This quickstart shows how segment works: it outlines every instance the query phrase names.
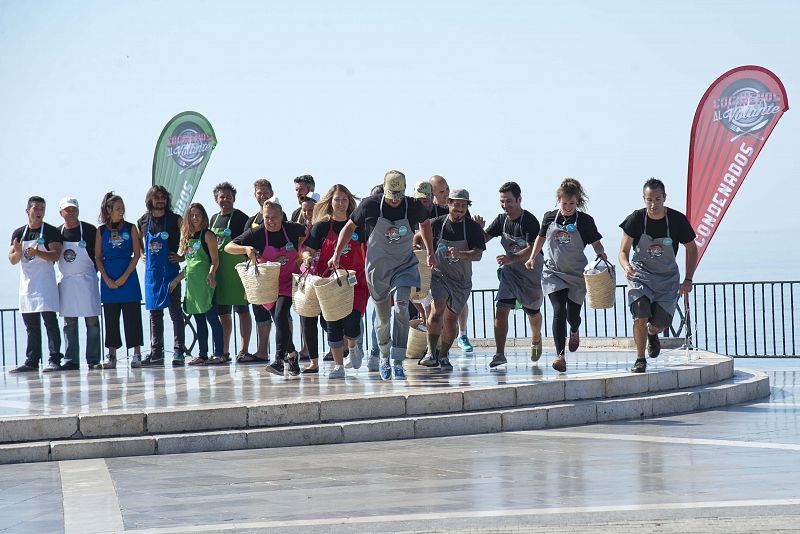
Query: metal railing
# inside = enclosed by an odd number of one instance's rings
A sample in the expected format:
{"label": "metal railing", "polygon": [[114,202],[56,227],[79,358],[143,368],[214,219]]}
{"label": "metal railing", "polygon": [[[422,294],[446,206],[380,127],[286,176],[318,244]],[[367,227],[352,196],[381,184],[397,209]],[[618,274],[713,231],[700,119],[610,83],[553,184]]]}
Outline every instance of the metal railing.
{"label": "metal railing", "polygon": [[[798,355],[797,336],[800,332],[800,313],[795,313],[795,294],[800,288],[800,281],[758,281],[742,282],[697,283],[689,298],[690,322],[693,345],[698,348],[733,356],[761,357]],[[633,322],[627,307],[627,285],[617,285],[615,307],[605,310],[593,310],[583,303],[581,332],[584,337],[629,337],[633,335]],[[493,338],[496,288],[473,290],[469,301],[470,307],[469,336],[475,338]],[[2,365],[18,364],[24,354],[24,329],[18,309],[0,309],[0,342],[2,346]],[[509,337],[523,338],[530,336],[528,320],[520,309],[509,316]],[[686,333],[686,312],[681,298],[670,328],[663,334],[668,337],[683,337]],[[543,335],[550,337],[552,310],[547,298],[542,308],[543,320]],[[193,324],[187,331],[187,346],[192,347],[196,344]],[[296,342],[300,340],[300,324],[294,314],[294,338]],[[238,336],[233,334],[231,342],[234,355],[238,350]],[[170,340],[170,321],[165,318],[165,339]],[[371,328],[371,307],[364,320],[366,329]],[[320,336],[320,351],[326,351],[325,336]],[[233,313],[234,331],[238,332],[237,315]],[[251,337],[250,348],[255,346],[255,327]],[[369,348],[369,335],[364,335],[365,346]]]}

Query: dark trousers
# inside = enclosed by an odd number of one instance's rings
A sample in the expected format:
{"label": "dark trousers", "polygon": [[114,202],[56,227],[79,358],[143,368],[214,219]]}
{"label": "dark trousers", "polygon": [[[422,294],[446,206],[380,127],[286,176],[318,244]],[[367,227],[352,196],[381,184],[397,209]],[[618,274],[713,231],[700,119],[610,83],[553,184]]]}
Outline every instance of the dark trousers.
{"label": "dark trousers", "polygon": [[103,306],[103,311],[105,326],[105,347],[109,348],[118,349],[122,346],[122,342],[120,332],[120,313],[124,321],[125,339],[127,348],[139,347],[143,345],[143,325],[141,313],[141,305],[139,301],[134,302],[118,303],[105,303]]}
{"label": "dark trousers", "polygon": [[280,295],[270,311],[275,326],[276,334],[276,358],[281,361],[288,353],[295,352],[295,347],[293,343],[292,336],[289,326],[291,319],[290,310],[291,312],[292,301],[291,297]]}
{"label": "dark trousers", "polygon": [[60,352],[61,344],[61,337],[56,312],[32,312],[32,313],[21,313],[27,334],[26,357],[26,362],[33,367],[37,366],[42,359],[41,321],[44,320],[45,327],[48,339],[49,360],[61,364],[62,355]]}
{"label": "dark trousers", "polygon": [[581,317],[580,315],[582,304],[571,301],[568,297],[569,289],[566,288],[555,292],[548,295],[553,308],[553,323],[552,325],[555,345],[557,354],[562,354],[565,350],[567,331],[566,325],[569,323],[572,332],[577,331],[581,323]]}
{"label": "dark trousers", "polygon": [[[94,364],[100,363],[101,355],[100,328],[100,323],[99,316],[84,317],[86,329],[86,361],[90,366]],[[71,363],[78,364],[80,359],[79,354],[80,350],[78,325],[79,321],[79,317],[64,317],[64,327],[63,327],[65,342],[65,359]]]}
{"label": "dark trousers", "polygon": [[[185,343],[184,316],[181,303],[180,287],[170,294],[169,313],[173,325],[174,339],[174,355],[182,355],[185,351]],[[151,355],[159,357],[163,357],[164,353],[164,314],[163,310],[150,310]]]}
{"label": "dark trousers", "polygon": [[361,312],[357,310],[353,310],[349,315],[344,318],[334,322],[326,322],[326,330],[330,346],[335,347],[342,346],[344,338],[353,339],[357,339],[361,333]]}
{"label": "dark trousers", "polygon": [[212,336],[213,356],[223,356],[223,331],[216,305],[213,305],[207,312],[198,314],[193,314],[197,328],[197,336],[199,347],[199,356],[204,357],[208,356],[209,345],[208,340],[208,331],[210,326]]}

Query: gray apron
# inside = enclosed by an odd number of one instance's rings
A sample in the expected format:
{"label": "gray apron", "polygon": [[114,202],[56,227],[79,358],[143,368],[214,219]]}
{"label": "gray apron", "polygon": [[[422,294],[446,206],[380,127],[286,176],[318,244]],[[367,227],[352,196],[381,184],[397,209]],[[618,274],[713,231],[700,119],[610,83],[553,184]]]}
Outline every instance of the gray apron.
{"label": "gray apron", "polygon": [[628,301],[629,305],[642,297],[647,297],[651,303],[658,303],[670,316],[674,315],[680,283],[680,275],[669,231],[669,220],[666,214],[667,237],[655,239],[648,235],[646,230],[647,216],[645,211],[644,231],[634,250],[632,260],[635,270],[633,280],[628,280]]}
{"label": "gray apron", "polygon": [[[533,270],[528,270],[523,262],[500,266],[500,281],[496,301],[512,299],[516,299],[521,306],[534,310],[540,309],[543,302],[542,275],[544,260],[540,253],[535,260]],[[501,236],[501,243],[507,255],[516,255],[529,244],[521,237],[514,236],[507,232],[506,227],[509,219],[506,215]],[[520,225],[522,225],[524,215],[524,211],[520,218]]]}
{"label": "gray apron", "polygon": [[405,215],[403,219],[393,222],[382,216],[383,198],[380,205],[380,215],[367,241],[367,248],[365,270],[366,278],[371,297],[378,302],[387,299],[391,291],[399,287],[408,287],[419,288],[421,284],[417,259],[412,248],[413,234],[407,216],[407,199],[404,199],[405,207]]}
{"label": "gray apron", "polygon": [[[434,299],[447,299],[447,306],[455,314],[460,313],[469,298],[472,287],[472,261],[467,260],[463,261],[448,254],[448,248],[453,247],[461,251],[469,250],[466,232],[466,217],[463,221],[463,239],[454,241],[446,240],[440,237],[437,245],[435,254],[437,265],[432,271],[431,282],[431,294]],[[444,221],[442,228],[442,235],[444,231],[444,224],[450,223],[449,218]]]}
{"label": "gray apron", "polygon": [[579,212],[576,211],[576,219],[574,224],[558,224],[558,218],[564,216],[558,211],[554,220],[547,229],[545,246],[547,259],[544,263],[542,285],[546,295],[568,288],[568,299],[582,305],[586,294],[585,282],[583,272],[588,261],[583,251],[585,246],[578,230],[578,224]]}

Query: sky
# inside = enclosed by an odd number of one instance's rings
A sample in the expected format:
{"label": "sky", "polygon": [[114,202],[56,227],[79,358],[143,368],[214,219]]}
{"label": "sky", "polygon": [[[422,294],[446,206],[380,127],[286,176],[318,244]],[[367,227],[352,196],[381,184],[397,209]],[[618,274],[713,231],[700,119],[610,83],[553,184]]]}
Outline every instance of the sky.
{"label": "sky", "polygon": [[[208,117],[219,138],[195,198],[213,212],[212,187],[224,179],[238,187],[237,207],[250,214],[257,209],[250,184],[257,178],[269,178],[283,203],[293,208],[293,176],[314,174],[320,193],[338,181],[363,195],[390,169],[401,169],[411,182],[440,173],[455,187],[468,188],[474,200],[473,212],[492,219],[499,212],[497,188],[506,180],[518,180],[523,190],[523,206],[538,216],[555,206],[554,191],[565,176],[579,178],[589,195],[588,212],[594,216],[608,252],[615,259],[621,235],[618,224],[641,203],[641,185],[648,177],[659,177],[667,184],[667,205],[684,212],[690,125],[701,95],[718,76],[736,66],[754,64],[771,69],[785,84],[790,105],[753,167],[704,256],[694,281],[797,280],[800,256],[790,237],[800,217],[792,205],[798,197],[800,115],[791,106],[798,101],[800,3],[789,1],[722,1],[402,2],[18,1],[0,0],[0,171],[6,199],[0,222],[9,242],[13,229],[25,224],[26,199],[35,193],[48,199],[48,222],[58,225],[57,200],[67,195],[80,199],[83,219],[95,223],[104,192],[114,190],[125,198],[130,221],[142,214],[156,140],[166,122],[179,111],[194,110]],[[0,263],[0,307],[16,306],[18,267]],[[493,256],[501,251],[495,242],[476,269],[476,289],[495,285]]]}

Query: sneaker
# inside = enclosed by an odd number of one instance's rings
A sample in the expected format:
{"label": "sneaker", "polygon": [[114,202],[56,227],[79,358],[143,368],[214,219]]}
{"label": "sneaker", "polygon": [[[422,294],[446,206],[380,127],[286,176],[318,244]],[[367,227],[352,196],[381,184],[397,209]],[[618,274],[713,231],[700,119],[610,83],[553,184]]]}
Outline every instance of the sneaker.
{"label": "sneaker", "polygon": [[561,373],[566,372],[566,359],[563,353],[557,356],[552,363],[552,368]]}
{"label": "sneaker", "polygon": [[381,357],[380,360],[379,373],[380,371],[380,378],[383,380],[390,380],[392,375],[392,369],[390,365],[388,357]]}
{"label": "sneaker", "polygon": [[375,372],[379,370],[380,364],[380,360],[379,356],[371,355],[367,362],[367,368],[369,372]]}
{"label": "sneaker", "polygon": [[155,355],[151,353],[141,361],[141,367],[164,367],[164,360],[163,355]]}
{"label": "sneaker", "polygon": [[418,364],[427,367],[437,367],[439,364],[439,359],[434,355],[429,353],[419,360]]}
{"label": "sneaker", "polygon": [[399,364],[395,364],[393,368],[393,372],[395,380],[406,380],[406,374],[405,374],[403,366]]}
{"label": "sneaker", "polygon": [[277,359],[265,367],[265,370],[269,373],[274,374],[280,376],[284,376],[284,365],[281,359]]}
{"label": "sneaker", "polygon": [[288,364],[284,367],[287,369],[289,377],[296,377],[301,374],[301,370],[299,364],[299,357],[290,358],[292,357],[288,358]]}
{"label": "sneaker", "polygon": [[648,334],[648,356],[651,358],[655,358],[659,356],[661,348],[660,340],[658,334],[652,335]]}
{"label": "sneaker", "polygon": [[347,361],[348,360],[350,367],[348,368],[358,369],[361,367],[364,355],[363,351],[360,347],[356,346],[350,351]]}
{"label": "sneaker", "polygon": [[185,358],[183,354],[184,353],[175,353],[173,356],[172,362],[172,367],[183,367],[185,364]]}
{"label": "sneaker", "polygon": [[531,355],[530,357],[532,362],[537,362],[541,357],[543,351],[542,348],[542,340],[540,339],[537,341],[533,341],[531,347]]}
{"label": "sneaker", "polygon": [[579,331],[575,331],[570,333],[569,337],[568,346],[568,350],[571,352],[575,352],[578,350],[580,343]]}
{"label": "sneaker", "polygon": [[489,364],[489,368],[494,368],[507,363],[507,360],[504,354],[495,354],[492,360]]}
{"label": "sneaker", "polygon": [[96,365],[95,368],[100,369],[116,369],[116,357],[106,356],[105,360],[99,364]]}
{"label": "sneaker", "polygon": [[632,368],[631,367],[631,372],[636,373],[645,373],[647,366],[647,362],[645,358],[637,358]]}
{"label": "sneaker", "polygon": [[458,344],[461,349],[465,352],[473,352],[474,349],[472,344],[470,342],[468,336],[465,334],[458,337]]}
{"label": "sneaker", "polygon": [[449,360],[449,358],[445,356],[439,359],[439,368],[445,371],[451,371],[453,370],[453,366]]}
{"label": "sneaker", "polygon": [[130,366],[132,368],[141,368],[142,366],[142,362],[141,355],[139,354],[134,354],[131,359]]}
{"label": "sneaker", "polygon": [[46,365],[42,370],[45,374],[46,373],[61,371],[61,366],[59,362],[53,361],[49,361]]}
{"label": "sneaker", "polygon": [[328,375],[328,379],[346,379],[346,374],[344,366],[340,365],[335,365]]}
{"label": "sneaker", "polygon": [[60,367],[62,371],[78,370],[81,368],[80,367],[79,363],[68,360],[67,361],[60,366]]}
{"label": "sneaker", "polygon": [[38,363],[35,364],[30,362],[26,362],[11,370],[10,373],[18,373],[39,372]]}

